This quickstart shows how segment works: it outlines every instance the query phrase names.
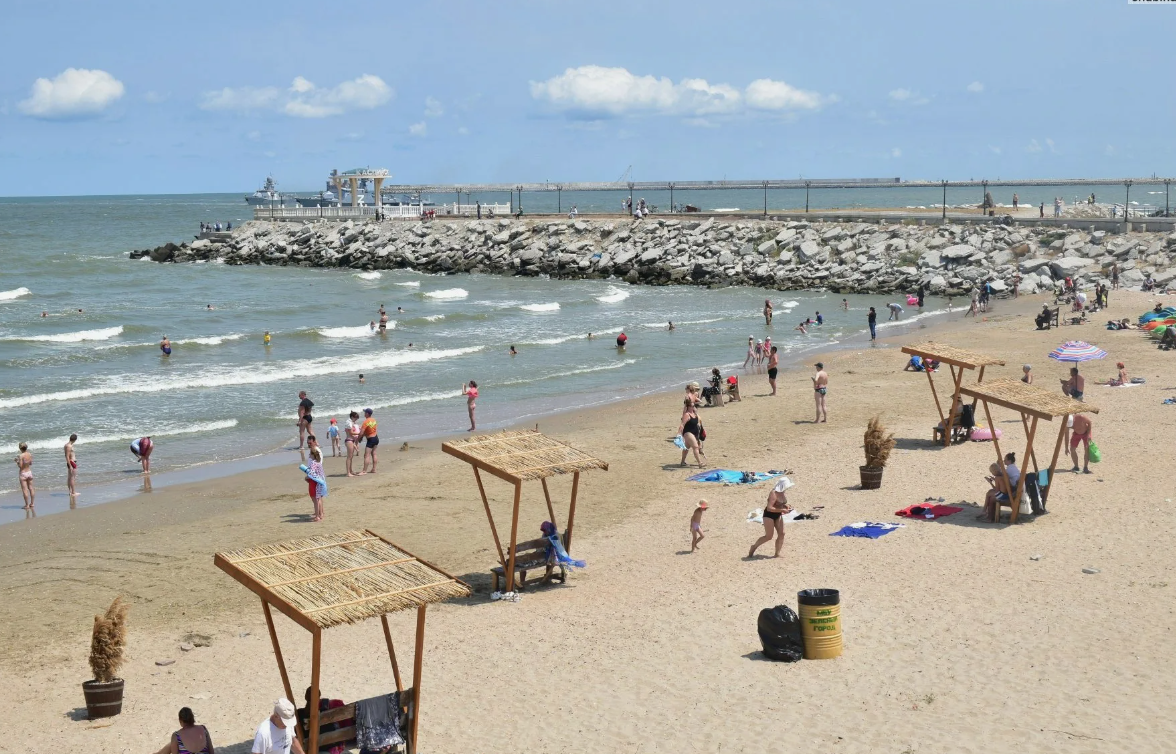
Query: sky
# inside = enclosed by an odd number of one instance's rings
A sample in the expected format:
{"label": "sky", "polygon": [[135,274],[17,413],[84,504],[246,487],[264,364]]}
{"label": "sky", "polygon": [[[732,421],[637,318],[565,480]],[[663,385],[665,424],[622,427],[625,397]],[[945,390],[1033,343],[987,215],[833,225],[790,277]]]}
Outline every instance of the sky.
{"label": "sky", "polygon": [[1175,175],[1172,39],[1176,36],[1176,3],[1133,5],[1126,0],[939,2],[590,2],[533,1],[376,3],[311,2],[254,3],[46,2],[5,5],[0,71],[0,196],[249,192],[272,174],[284,191],[318,191],[331,169],[387,168],[396,183],[615,181],[628,172],[637,181],[878,177],[939,180]]}

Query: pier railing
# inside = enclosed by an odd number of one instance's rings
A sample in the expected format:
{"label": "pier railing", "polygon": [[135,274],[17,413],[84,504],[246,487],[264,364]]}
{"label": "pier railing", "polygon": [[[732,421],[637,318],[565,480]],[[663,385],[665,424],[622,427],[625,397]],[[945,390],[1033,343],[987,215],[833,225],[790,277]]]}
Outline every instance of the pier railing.
{"label": "pier railing", "polygon": [[[476,204],[466,204],[450,203],[434,205],[384,205],[378,208],[374,205],[354,206],[284,207],[254,207],[254,220],[297,220],[375,218],[378,212],[379,216],[386,219],[419,219],[430,211],[436,216],[457,216],[476,217],[480,206]],[[480,205],[482,216],[509,216],[512,207],[508,204],[494,203]]]}

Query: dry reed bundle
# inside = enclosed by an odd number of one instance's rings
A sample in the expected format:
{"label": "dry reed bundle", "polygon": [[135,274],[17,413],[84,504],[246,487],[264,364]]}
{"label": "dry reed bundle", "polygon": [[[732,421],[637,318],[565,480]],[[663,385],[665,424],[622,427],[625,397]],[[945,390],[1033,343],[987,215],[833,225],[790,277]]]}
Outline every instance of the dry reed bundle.
{"label": "dry reed bundle", "polygon": [[608,464],[564,443],[532,430],[520,430],[481,435],[443,443],[442,448],[445,452],[472,463],[476,461],[499,470],[520,480],[535,480],[552,476],[596,469],[608,470]]}
{"label": "dry reed bundle", "polygon": [[124,663],[124,651],[126,636],[126,619],[129,605],[122,601],[120,597],[116,597],[103,616],[95,615],[89,661],[95,680],[101,683],[108,683],[115,680],[115,675]]}
{"label": "dry reed bundle", "polygon": [[886,435],[885,428],[881,425],[879,416],[875,416],[869,420],[868,426],[864,436],[864,443],[866,462],[866,467],[881,468],[885,466],[891,452],[896,444],[893,433]]}

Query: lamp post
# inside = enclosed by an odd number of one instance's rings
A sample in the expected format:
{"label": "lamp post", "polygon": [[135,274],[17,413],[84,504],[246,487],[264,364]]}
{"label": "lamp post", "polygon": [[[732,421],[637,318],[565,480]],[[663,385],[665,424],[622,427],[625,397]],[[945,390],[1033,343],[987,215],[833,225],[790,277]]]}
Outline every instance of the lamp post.
{"label": "lamp post", "polygon": [[805,180],[806,196],[805,209],[806,215],[809,211],[809,194],[811,183],[811,181]]}
{"label": "lamp post", "polygon": [[987,189],[988,185],[988,181],[986,179],[982,181],[982,187],[983,191],[981,207],[982,207],[982,214],[987,215],[987,211],[988,207],[987,202],[988,191]]}
{"label": "lamp post", "polygon": [[1126,188],[1126,194],[1124,210],[1124,222],[1127,222],[1129,215],[1129,201],[1130,189],[1133,184],[1132,180],[1128,179],[1123,182]]}
{"label": "lamp post", "polygon": [[629,197],[628,201],[629,203],[628,210],[631,215],[632,210],[633,198],[633,191],[634,185],[631,181],[626,185],[628,185]]}
{"label": "lamp post", "polygon": [[762,182],[764,194],[764,216],[766,219],[768,212],[768,200],[767,195],[768,185],[768,181],[764,181]]}
{"label": "lamp post", "polygon": [[523,187],[520,185],[516,187],[518,192],[519,204],[519,208],[518,212],[520,216],[523,214],[522,193]]}
{"label": "lamp post", "polygon": [[1165,187],[1165,217],[1170,217],[1169,202],[1169,190],[1171,179],[1164,179]]}
{"label": "lamp post", "polygon": [[562,204],[561,195],[562,187],[557,184],[557,213],[562,214]]}
{"label": "lamp post", "polygon": [[673,193],[674,189],[674,182],[669,182],[668,186],[670,194],[670,212],[673,213],[674,211]]}
{"label": "lamp post", "polygon": [[946,217],[946,190],[948,182],[946,180],[942,180],[943,197],[942,206],[942,218],[945,223]]}

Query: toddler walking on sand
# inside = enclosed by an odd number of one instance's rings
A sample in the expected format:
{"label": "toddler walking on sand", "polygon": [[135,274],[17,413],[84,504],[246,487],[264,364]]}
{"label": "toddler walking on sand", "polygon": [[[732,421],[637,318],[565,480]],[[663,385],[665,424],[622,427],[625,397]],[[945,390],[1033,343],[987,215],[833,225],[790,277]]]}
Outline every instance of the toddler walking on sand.
{"label": "toddler walking on sand", "polygon": [[691,553],[695,551],[700,543],[704,538],[701,528],[701,522],[703,514],[708,509],[708,504],[706,500],[700,500],[690,520],[690,528],[692,539]]}
{"label": "toddler walking on sand", "polygon": [[330,425],[327,434],[332,446],[332,456],[335,457],[340,454],[340,433],[336,420],[333,416],[330,420]]}

